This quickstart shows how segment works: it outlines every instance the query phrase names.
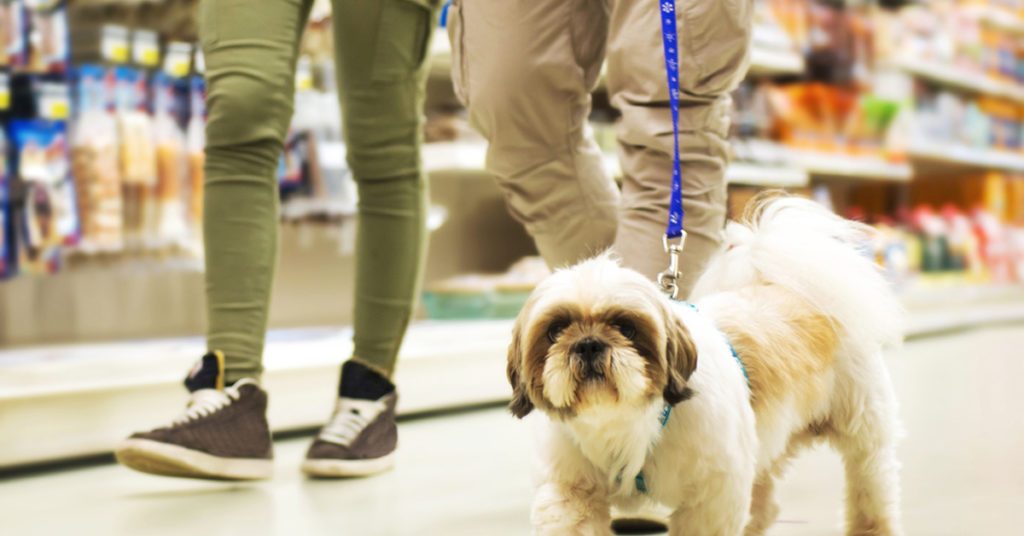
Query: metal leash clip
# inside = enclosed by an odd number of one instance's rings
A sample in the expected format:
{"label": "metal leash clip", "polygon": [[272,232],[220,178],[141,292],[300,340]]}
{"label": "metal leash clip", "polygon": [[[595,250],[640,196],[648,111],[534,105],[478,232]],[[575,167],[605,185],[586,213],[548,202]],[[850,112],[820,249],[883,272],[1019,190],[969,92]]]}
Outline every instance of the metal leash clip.
{"label": "metal leash clip", "polygon": [[662,291],[666,293],[670,298],[675,298],[678,289],[677,282],[680,276],[679,263],[679,258],[683,249],[686,237],[686,232],[682,231],[678,244],[670,244],[669,239],[667,235],[663,236],[663,246],[665,250],[669,255],[670,266],[658,275],[658,283]]}

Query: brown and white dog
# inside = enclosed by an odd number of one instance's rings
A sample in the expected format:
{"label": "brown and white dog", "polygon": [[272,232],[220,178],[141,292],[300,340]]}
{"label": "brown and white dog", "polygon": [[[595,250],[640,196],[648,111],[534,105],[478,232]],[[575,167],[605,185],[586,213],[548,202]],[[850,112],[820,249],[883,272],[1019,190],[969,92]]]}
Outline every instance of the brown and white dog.
{"label": "brown and white dog", "polygon": [[541,475],[531,515],[535,535],[611,534],[609,507],[638,508],[648,501],[670,508],[671,535],[727,536],[763,534],[778,514],[772,487],[794,454],[818,440],[828,441],[843,457],[846,471],[847,532],[851,535],[899,535],[898,464],[894,450],[898,429],[896,401],[881,351],[901,339],[901,309],[875,265],[856,250],[866,228],[834,215],[809,200],[776,196],[755,201],[742,224],[731,224],[723,250],[712,262],[694,292],[695,306],[669,301],[651,281],[604,255],[553,274],[535,290],[517,320],[508,358],[508,377],[515,393],[509,409],[520,418],[537,408],[547,417],[538,420]]}

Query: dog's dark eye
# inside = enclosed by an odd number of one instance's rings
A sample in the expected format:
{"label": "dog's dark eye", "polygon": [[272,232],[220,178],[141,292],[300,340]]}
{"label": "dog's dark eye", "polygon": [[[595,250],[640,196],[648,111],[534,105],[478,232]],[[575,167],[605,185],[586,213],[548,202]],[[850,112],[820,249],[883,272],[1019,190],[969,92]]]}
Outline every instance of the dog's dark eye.
{"label": "dog's dark eye", "polygon": [[559,322],[555,322],[550,325],[548,329],[547,336],[550,342],[555,343],[557,339],[560,334],[565,328],[566,324]]}
{"label": "dog's dark eye", "polygon": [[628,339],[632,339],[636,335],[636,330],[635,325],[631,322],[627,320],[619,320],[614,323],[614,325],[619,331],[622,335]]}

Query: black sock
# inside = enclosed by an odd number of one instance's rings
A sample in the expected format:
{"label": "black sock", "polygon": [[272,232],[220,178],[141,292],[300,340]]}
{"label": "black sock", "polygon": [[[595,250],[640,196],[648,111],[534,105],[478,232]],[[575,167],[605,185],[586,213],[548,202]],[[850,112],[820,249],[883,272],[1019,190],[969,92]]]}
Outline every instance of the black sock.
{"label": "black sock", "polygon": [[343,397],[372,400],[376,400],[392,392],[395,388],[391,381],[367,367],[357,362],[350,360],[343,363],[339,391],[339,395]]}

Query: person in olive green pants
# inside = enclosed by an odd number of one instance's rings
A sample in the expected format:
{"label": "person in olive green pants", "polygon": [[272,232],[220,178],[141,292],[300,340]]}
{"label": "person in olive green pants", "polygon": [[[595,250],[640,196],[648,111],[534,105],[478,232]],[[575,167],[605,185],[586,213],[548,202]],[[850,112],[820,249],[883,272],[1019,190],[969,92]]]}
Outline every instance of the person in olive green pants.
{"label": "person in olive green pants", "polygon": [[[115,452],[121,462],[139,471],[175,476],[246,479],[270,476],[272,449],[266,418],[266,394],[259,386],[270,293],[277,255],[278,221],[276,168],[293,111],[295,70],[301,38],[313,0],[202,0],[199,9],[200,38],[206,65],[208,111],[204,224],[209,350],[185,381],[193,396],[186,412],[170,425],[131,436]],[[416,300],[425,247],[426,181],[420,165],[421,120],[428,46],[438,9],[430,0],[332,0],[337,81],[349,164],[359,189],[359,218],[356,245],[354,354],[343,366],[335,413],[313,442],[302,469],[315,476],[356,476],[376,473],[392,466],[396,439],[394,416],[396,393],[390,378]]]}

